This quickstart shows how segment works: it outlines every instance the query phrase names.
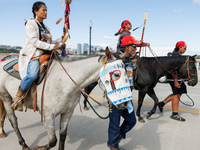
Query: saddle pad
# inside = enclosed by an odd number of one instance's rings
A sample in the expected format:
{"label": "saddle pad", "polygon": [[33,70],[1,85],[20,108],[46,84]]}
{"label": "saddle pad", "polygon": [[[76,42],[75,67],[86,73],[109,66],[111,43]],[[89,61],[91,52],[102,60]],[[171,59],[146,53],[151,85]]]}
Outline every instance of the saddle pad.
{"label": "saddle pad", "polygon": [[[11,75],[15,77],[16,77],[16,78],[21,80],[21,78],[18,71],[17,71],[18,69],[15,70],[13,67],[18,63],[18,59],[16,59],[10,62],[3,66],[5,67],[3,67],[4,71],[5,71]],[[36,85],[39,85],[42,81],[43,80],[46,73],[47,67],[48,66],[41,66],[40,69],[40,73],[38,77],[35,82],[36,82]],[[50,63],[51,65],[52,60]]]}
{"label": "saddle pad", "polygon": [[21,80],[21,78],[18,71],[14,70],[13,67],[14,65],[18,63],[18,59],[16,59],[10,62],[3,66],[5,67],[3,67],[4,71],[5,71],[11,75],[15,77],[16,77],[16,78]]}
{"label": "saddle pad", "polygon": [[107,95],[111,102],[115,105],[116,105],[129,101],[133,99],[131,90],[130,86],[126,73],[125,66],[122,61],[123,60],[114,60],[116,61],[109,62],[105,65],[100,68],[99,70],[99,74],[100,80],[105,88],[107,92]]}

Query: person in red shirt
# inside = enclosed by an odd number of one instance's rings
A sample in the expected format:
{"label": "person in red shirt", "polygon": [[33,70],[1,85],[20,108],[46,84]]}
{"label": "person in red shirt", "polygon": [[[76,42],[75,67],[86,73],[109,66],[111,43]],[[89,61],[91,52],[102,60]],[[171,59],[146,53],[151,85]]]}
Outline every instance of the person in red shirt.
{"label": "person in red shirt", "polygon": [[115,35],[115,36],[120,35],[118,41],[117,48],[117,52],[120,53],[121,40],[124,36],[131,35],[130,30],[132,29],[132,25],[129,20],[126,20],[121,23],[121,27]]}

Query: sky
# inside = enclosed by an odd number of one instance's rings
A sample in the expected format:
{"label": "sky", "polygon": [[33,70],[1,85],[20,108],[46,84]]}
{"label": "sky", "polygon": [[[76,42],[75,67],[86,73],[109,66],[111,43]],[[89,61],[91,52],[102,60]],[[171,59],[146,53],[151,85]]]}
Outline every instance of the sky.
{"label": "sky", "polygon": [[[118,36],[114,36],[121,26],[121,22],[128,19],[132,24],[133,29],[144,24],[144,15],[147,10],[148,14],[148,18],[146,24],[143,41],[149,43],[154,53],[158,56],[166,56],[168,52],[172,52],[177,41],[185,41],[187,45],[186,55],[193,55],[195,54],[200,55],[200,50],[199,46],[200,40],[200,0],[72,0],[70,6],[71,10],[69,18],[70,20],[70,30],[69,30],[71,38],[66,43],[67,47],[76,48],[78,43],[89,43],[89,23],[91,19],[93,24],[92,29],[92,37],[91,41],[93,46],[100,46],[104,48],[108,46],[115,50],[118,40]],[[35,0],[0,0],[0,45],[24,46],[24,39],[25,25],[24,27],[25,19],[33,18],[32,10],[32,6]],[[47,19],[43,21],[50,29],[54,40],[62,36],[64,20],[62,20],[57,26],[56,22],[59,18],[64,16],[65,4],[62,7],[62,0],[41,0],[47,5]],[[135,31],[131,31],[131,35],[135,37],[138,41],[141,39],[143,26]],[[146,49],[146,56],[152,56],[148,48],[141,50],[144,57]]]}

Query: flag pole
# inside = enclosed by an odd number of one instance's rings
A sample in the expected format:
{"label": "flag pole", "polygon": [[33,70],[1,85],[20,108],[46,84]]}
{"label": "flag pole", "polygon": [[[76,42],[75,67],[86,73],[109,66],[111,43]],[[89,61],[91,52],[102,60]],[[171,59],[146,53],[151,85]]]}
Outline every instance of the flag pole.
{"label": "flag pole", "polygon": [[[142,34],[141,41],[143,42],[144,33],[146,22],[146,21],[148,18],[148,12],[146,10],[144,18],[144,22]],[[141,48],[143,47],[140,47],[139,54],[139,58],[141,53]]]}

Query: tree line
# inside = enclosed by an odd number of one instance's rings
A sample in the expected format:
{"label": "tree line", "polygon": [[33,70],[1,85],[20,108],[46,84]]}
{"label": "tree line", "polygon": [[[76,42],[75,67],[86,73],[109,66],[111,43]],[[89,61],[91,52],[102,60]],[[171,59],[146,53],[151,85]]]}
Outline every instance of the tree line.
{"label": "tree line", "polygon": [[19,50],[15,49],[4,49],[0,48],[0,53],[19,53]]}

